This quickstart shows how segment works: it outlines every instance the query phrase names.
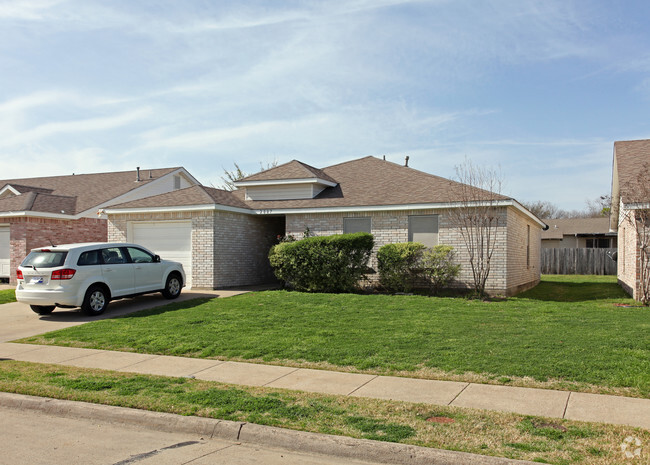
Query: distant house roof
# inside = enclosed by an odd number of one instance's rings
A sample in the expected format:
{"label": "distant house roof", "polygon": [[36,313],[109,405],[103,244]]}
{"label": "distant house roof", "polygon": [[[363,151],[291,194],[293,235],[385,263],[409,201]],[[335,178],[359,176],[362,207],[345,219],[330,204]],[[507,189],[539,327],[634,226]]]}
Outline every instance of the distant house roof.
{"label": "distant house roof", "polygon": [[0,213],[25,212],[52,214],[76,215],[101,205],[109,201],[152,182],[168,174],[183,169],[178,167],[162,169],[141,170],[140,182],[136,180],[136,171],[129,171],[30,178],[0,180],[0,191],[4,194],[0,198]]}
{"label": "distant house roof", "polygon": [[541,236],[542,240],[557,239],[562,239],[564,235],[577,236],[582,236],[609,235],[609,218],[605,217],[597,218],[581,218],[559,219],[544,219],[543,221],[549,226],[548,230],[542,231]]}

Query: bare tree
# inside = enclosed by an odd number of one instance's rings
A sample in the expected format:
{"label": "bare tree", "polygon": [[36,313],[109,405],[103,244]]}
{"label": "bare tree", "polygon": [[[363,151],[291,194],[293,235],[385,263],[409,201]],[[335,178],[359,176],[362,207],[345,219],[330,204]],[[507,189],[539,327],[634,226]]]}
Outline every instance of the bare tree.
{"label": "bare tree", "polygon": [[558,206],[548,201],[536,201],[532,202],[527,202],[521,203],[524,207],[541,219],[552,219],[561,218],[561,214],[565,211],[560,210]]}
{"label": "bare tree", "polygon": [[447,214],[453,227],[458,228],[468,255],[473,277],[473,286],[477,295],[483,297],[487,294],[485,290],[491,267],[491,261],[497,246],[497,239],[498,229],[501,224],[500,209],[497,201],[502,198],[500,194],[503,183],[501,173],[491,168],[485,168],[474,166],[468,159],[463,164],[456,166],[456,185],[454,194],[459,203],[458,206],[448,209]]}
{"label": "bare tree", "polygon": [[[247,173],[241,169],[238,163],[234,162],[234,170],[228,170],[223,168],[224,172],[224,176],[221,176],[222,182],[223,180],[222,188],[229,191],[232,191],[236,189],[234,183],[254,173]],[[260,171],[264,171],[275,167],[279,164],[276,158],[272,162],[264,163],[260,162]]]}
{"label": "bare tree", "polygon": [[541,201],[525,202],[521,204],[541,219],[555,219],[578,218],[591,218],[608,216],[610,211],[611,203],[611,196],[606,194],[598,197],[595,199],[586,201],[586,208],[583,210],[567,210],[561,209],[556,205],[548,201]]}
{"label": "bare tree", "polygon": [[626,183],[626,191],[630,193],[620,213],[619,220],[619,230],[624,223],[632,229],[636,242],[636,262],[638,282],[636,291],[638,300],[646,306],[650,306],[650,165],[646,162],[638,172],[636,177]]}
{"label": "bare tree", "polygon": [[587,207],[586,212],[587,217],[604,217],[609,215],[611,208],[611,195],[605,194],[593,200],[587,200],[586,203]]}

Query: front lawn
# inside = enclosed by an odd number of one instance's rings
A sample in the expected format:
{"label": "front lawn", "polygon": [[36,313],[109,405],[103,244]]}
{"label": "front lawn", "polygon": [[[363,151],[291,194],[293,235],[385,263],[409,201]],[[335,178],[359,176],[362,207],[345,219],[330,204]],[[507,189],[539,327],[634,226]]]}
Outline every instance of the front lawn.
{"label": "front lawn", "polygon": [[314,294],[280,291],[252,293],[225,299],[203,299],[173,304],[111,320],[99,321],[22,340],[28,342],[184,356],[238,360],[440,379],[449,379],[623,394],[650,398],[650,310],[642,307],[623,307],[619,304],[635,305],[617,285],[615,277],[546,276],[538,287],[516,297],[501,301],[485,302],[460,298],[432,298],[417,296]]}
{"label": "front lawn", "polygon": [[236,386],[185,378],[174,378],[20,362],[0,360],[0,390],[10,392],[165,412],[263,424],[298,430],[417,445],[561,465],[610,465],[622,463],[625,459],[620,446],[628,435],[637,438],[645,445],[650,443],[650,432],[632,427],[577,422],[471,409],[308,393],[259,387]]}
{"label": "front lawn", "polygon": [[13,289],[9,289],[5,290],[0,290],[0,304],[2,304],[16,301],[15,294],[15,290]]}

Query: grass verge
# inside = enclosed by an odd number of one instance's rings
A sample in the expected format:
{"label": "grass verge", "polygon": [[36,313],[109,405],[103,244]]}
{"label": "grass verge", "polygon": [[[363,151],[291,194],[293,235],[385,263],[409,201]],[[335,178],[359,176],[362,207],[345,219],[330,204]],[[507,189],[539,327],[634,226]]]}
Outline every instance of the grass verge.
{"label": "grass verge", "polygon": [[17,301],[16,300],[15,295],[15,290],[13,289],[8,289],[4,290],[0,290],[0,304],[8,303]]}
{"label": "grass verge", "polygon": [[109,320],[100,321],[24,339],[24,342],[182,356],[223,359],[436,379],[444,379],[650,397],[650,311],[643,307],[620,307],[634,304],[610,276],[546,276],[539,286],[514,298],[488,302],[458,298],[436,298],[413,296],[314,294],[280,291],[252,293],[225,299],[197,300],[173,304]]}
{"label": "grass verge", "polygon": [[624,459],[620,446],[627,436],[639,438],[646,447],[650,445],[650,432],[634,428],[577,422],[450,407],[434,407],[421,404],[314,394],[266,388],[235,386],[184,378],[174,378],[20,362],[0,360],[0,390],[10,392],[165,412],[249,422],[306,431],[402,443],[562,465],[566,464],[603,465],[619,463]]}

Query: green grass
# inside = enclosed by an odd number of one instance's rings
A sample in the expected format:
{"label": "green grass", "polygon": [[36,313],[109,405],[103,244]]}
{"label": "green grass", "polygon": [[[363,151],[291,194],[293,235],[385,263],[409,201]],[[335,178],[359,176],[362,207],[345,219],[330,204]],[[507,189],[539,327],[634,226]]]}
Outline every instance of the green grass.
{"label": "green grass", "polygon": [[[0,362],[0,390],[16,393],[189,415],[276,426],[291,429],[431,447],[555,464],[602,465],[622,463],[621,442],[629,435],[639,438],[645,444],[650,444],[650,431],[621,426],[584,423],[462,408],[317,394],[258,387],[235,386],[186,378],[175,378],[125,373],[4,360]],[[447,420],[444,424],[434,421],[441,418]]]}
{"label": "green grass", "polygon": [[215,358],[328,368],[429,378],[449,379],[613,393],[650,397],[650,311],[643,307],[625,308],[614,304],[634,304],[617,285],[614,277],[546,276],[539,286],[514,298],[488,302],[458,298],[433,298],[417,296],[314,294],[280,291],[253,293],[225,299],[197,300],[179,303],[110,320],[99,321],[22,340],[29,342],[206,358]]}
{"label": "green grass", "polygon": [[2,304],[16,301],[15,294],[15,290],[13,289],[9,289],[5,290],[0,290],[0,304]]}

